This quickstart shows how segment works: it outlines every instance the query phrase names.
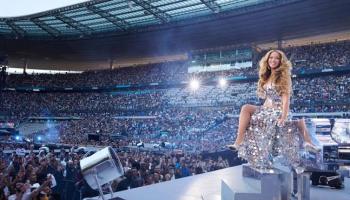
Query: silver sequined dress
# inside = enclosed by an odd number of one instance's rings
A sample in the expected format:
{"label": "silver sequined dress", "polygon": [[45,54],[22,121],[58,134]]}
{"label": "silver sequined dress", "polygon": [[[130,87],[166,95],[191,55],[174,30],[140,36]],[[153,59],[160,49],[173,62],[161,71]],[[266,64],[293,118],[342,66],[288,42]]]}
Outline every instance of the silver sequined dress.
{"label": "silver sequined dress", "polygon": [[238,156],[248,161],[248,163],[257,168],[272,168],[273,163],[277,160],[282,164],[295,168],[301,166],[301,154],[302,140],[301,135],[295,121],[293,121],[289,116],[285,123],[281,128],[277,123],[282,113],[282,99],[281,97],[273,86],[264,89],[264,95],[269,106],[258,106],[252,117],[248,128],[245,134],[244,140],[238,149]]}

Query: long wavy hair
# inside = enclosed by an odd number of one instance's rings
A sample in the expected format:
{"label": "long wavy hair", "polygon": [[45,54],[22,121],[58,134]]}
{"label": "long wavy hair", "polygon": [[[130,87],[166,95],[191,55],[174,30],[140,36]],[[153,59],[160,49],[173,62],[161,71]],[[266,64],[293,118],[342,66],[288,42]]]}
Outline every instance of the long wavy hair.
{"label": "long wavy hair", "polygon": [[[284,93],[285,94],[291,95],[291,90],[292,92],[291,85],[292,87],[291,74],[292,65],[291,63],[283,52],[279,50],[269,50],[262,58],[259,63],[259,77],[257,93],[259,97],[264,98],[265,98],[264,85],[265,85],[271,76],[272,80],[272,83],[281,97]],[[275,73],[272,75],[271,69],[268,63],[269,58],[271,54],[271,53],[275,52],[279,54],[280,56],[280,62],[279,66],[275,69]]]}

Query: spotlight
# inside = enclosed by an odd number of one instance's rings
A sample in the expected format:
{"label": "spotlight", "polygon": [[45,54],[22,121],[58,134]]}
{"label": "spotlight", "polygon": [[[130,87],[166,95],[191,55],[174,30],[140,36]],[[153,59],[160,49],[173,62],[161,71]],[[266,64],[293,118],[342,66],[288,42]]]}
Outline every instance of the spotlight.
{"label": "spotlight", "polygon": [[199,88],[200,84],[198,80],[194,79],[192,80],[191,80],[190,84],[190,88],[193,90],[197,90]]}
{"label": "spotlight", "polygon": [[41,141],[42,139],[41,135],[40,137],[39,135],[37,138],[38,141]]}
{"label": "spotlight", "polygon": [[108,184],[111,196],[112,197],[107,199],[122,199],[120,198],[113,198],[113,191],[111,187],[111,182],[124,174],[123,166],[122,166],[120,161],[117,155],[111,147],[107,147],[99,151],[88,157],[83,158],[80,162],[80,168],[85,180],[92,189],[99,190],[100,196],[104,200],[106,200],[102,189],[102,185]]}
{"label": "spotlight", "polygon": [[16,137],[15,135],[15,139],[18,141],[21,139],[20,136],[17,135]]}
{"label": "spotlight", "polygon": [[227,83],[226,79],[222,78],[220,78],[219,82],[219,86],[223,88],[224,87],[228,84]]}

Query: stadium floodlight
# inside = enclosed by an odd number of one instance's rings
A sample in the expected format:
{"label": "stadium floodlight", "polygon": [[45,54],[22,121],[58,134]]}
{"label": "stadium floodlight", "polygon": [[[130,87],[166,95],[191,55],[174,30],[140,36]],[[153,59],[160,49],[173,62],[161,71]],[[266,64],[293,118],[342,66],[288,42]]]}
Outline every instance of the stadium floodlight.
{"label": "stadium floodlight", "polygon": [[219,81],[219,86],[223,88],[226,87],[227,83],[226,79],[222,78],[220,78]]}
{"label": "stadium floodlight", "polygon": [[197,90],[199,88],[200,84],[198,80],[194,79],[193,78],[190,82],[190,88],[193,90]]}

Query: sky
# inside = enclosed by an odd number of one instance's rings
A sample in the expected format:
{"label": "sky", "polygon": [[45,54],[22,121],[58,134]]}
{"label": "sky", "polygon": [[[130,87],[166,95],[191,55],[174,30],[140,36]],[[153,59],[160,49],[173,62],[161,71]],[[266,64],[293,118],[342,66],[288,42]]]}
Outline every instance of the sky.
{"label": "sky", "polygon": [[0,18],[9,17],[16,17],[28,15],[49,10],[79,3],[89,1],[87,0],[0,0]]}

